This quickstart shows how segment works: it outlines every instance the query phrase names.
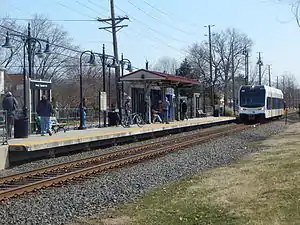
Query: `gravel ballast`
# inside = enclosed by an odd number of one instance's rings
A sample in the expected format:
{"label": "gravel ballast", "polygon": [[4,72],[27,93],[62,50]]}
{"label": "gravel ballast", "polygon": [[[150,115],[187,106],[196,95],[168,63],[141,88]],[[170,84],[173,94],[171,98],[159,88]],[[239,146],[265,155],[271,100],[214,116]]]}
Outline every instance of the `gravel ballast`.
{"label": "gravel ballast", "polygon": [[[263,125],[235,134],[214,140],[211,142],[196,146],[169,154],[163,157],[159,158],[129,167],[110,172],[100,174],[75,185],[66,185],[63,187],[43,190],[36,194],[30,196],[13,199],[0,205],[0,224],[37,224],[41,225],[46,224],[64,224],[78,217],[90,216],[102,212],[107,208],[116,204],[131,201],[140,194],[147,190],[156,186],[165,184],[194,174],[205,169],[227,164],[245,155],[260,150],[255,147],[247,146],[248,141],[257,141],[266,138],[283,130],[286,126],[283,121],[278,121]],[[30,164],[25,164],[31,169],[43,165],[47,165],[47,159],[42,161]],[[22,171],[22,167],[18,167],[5,173],[13,173]],[[56,160],[64,160],[63,159],[51,159],[50,165]],[[81,155],[69,157],[85,157]]]}

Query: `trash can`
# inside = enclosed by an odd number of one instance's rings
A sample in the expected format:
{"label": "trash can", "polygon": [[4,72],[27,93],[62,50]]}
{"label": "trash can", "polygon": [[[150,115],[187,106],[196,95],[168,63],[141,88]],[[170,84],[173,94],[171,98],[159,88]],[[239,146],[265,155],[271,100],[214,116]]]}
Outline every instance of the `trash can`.
{"label": "trash can", "polygon": [[28,138],[28,118],[22,117],[18,117],[20,118],[15,118],[14,123],[14,138]]}
{"label": "trash can", "polygon": [[117,126],[119,121],[119,117],[117,112],[111,111],[109,111],[108,114],[108,126]]}
{"label": "trash can", "polygon": [[220,115],[220,110],[219,109],[215,109],[214,112],[214,117],[219,117]]}

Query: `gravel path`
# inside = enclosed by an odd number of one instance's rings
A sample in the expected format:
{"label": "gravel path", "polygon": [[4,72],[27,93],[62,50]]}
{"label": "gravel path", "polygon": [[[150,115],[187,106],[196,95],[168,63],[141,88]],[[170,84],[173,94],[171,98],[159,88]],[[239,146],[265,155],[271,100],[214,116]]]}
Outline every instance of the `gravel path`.
{"label": "gravel path", "polygon": [[220,165],[227,164],[244,155],[253,152],[260,150],[246,145],[248,141],[256,141],[281,131],[285,126],[283,121],[277,121],[272,123],[263,125],[243,132],[184,150],[179,151],[154,160],[122,169],[112,172],[108,172],[94,177],[94,179],[88,179],[80,184],[72,185],[68,185],[61,188],[44,190],[39,194],[32,195],[31,197],[23,197],[11,200],[0,206],[0,224],[37,224],[41,225],[48,224],[54,225],[67,223],[77,217],[88,216],[96,214],[105,210],[105,208],[124,202],[131,201],[140,194],[153,187],[186,177],[202,170]]}

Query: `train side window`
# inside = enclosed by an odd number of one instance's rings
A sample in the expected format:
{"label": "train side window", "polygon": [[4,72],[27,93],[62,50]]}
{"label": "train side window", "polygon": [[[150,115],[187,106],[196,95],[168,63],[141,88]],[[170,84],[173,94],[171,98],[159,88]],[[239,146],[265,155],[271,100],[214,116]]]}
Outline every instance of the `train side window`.
{"label": "train side window", "polygon": [[277,98],[273,98],[273,109],[277,109],[278,107],[278,99]]}
{"label": "train side window", "polygon": [[271,98],[269,97],[267,97],[267,108],[268,110],[271,109]]}

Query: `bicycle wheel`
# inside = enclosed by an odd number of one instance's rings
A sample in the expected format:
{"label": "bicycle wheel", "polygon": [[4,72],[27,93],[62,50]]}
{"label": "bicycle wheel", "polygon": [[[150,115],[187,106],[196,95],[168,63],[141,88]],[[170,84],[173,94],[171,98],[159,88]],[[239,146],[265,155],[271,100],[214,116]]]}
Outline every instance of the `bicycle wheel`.
{"label": "bicycle wheel", "polygon": [[136,117],[136,123],[138,126],[139,127],[143,127],[144,123],[145,124],[142,118],[138,115]]}

